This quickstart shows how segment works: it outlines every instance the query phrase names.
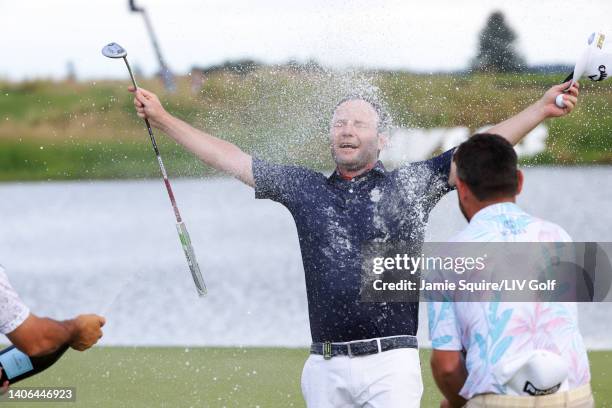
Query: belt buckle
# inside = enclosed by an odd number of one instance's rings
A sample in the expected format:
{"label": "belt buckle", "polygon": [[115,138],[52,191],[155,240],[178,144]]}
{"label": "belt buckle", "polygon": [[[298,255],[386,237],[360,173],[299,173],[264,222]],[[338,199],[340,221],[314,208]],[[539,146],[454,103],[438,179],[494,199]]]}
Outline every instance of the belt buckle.
{"label": "belt buckle", "polygon": [[325,341],[323,344],[323,356],[325,360],[328,360],[332,358],[332,346],[330,341]]}
{"label": "belt buckle", "polygon": [[354,356],[352,352],[351,345],[352,345],[350,341],[348,344],[347,342],[347,347],[348,357],[353,358],[351,357],[355,357]]}

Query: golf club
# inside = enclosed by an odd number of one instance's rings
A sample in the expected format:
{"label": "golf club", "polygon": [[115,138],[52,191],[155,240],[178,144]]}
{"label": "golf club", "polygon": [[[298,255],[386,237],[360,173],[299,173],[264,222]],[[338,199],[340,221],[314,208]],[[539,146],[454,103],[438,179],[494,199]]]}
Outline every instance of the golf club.
{"label": "golf club", "polygon": [[[189,234],[180,214],[168,176],[163,162],[150,124],[146,117],[145,122],[152,145],[156,155],[159,166],[174,212],[176,220],[176,226],[183,249],[199,296],[204,296],[207,291],[191,242]],[[126,65],[133,84],[134,88],[138,88],[132,71],[127,59],[127,51],[117,43],[110,43],[102,48],[102,54],[107,57],[115,59],[122,58]]]}

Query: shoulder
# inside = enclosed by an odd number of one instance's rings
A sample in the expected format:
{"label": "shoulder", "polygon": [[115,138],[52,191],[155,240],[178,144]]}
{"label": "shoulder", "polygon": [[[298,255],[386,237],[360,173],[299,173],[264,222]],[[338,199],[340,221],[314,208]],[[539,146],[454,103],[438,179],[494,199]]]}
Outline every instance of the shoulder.
{"label": "shoulder", "polygon": [[325,183],[327,179],[322,174],[301,166],[291,165],[286,165],[273,163],[253,157],[253,172],[255,197],[259,199],[271,199],[287,206],[292,206],[296,203],[299,203],[304,196],[312,194],[313,190],[321,188]]}
{"label": "shoulder", "polygon": [[429,159],[416,162],[407,163],[400,167],[400,169],[404,168],[411,169],[427,169],[431,171],[439,172],[440,170],[444,170],[450,167],[455,148],[453,148]]}
{"label": "shoulder", "polygon": [[309,179],[326,180],[325,176],[321,173],[302,166],[283,164],[274,163],[257,157],[253,157],[253,173],[259,176],[266,176],[287,178],[296,179]]}
{"label": "shoulder", "polygon": [[493,242],[499,240],[499,237],[495,230],[491,228],[486,225],[482,225],[479,221],[475,221],[470,223],[462,230],[451,237],[448,241],[451,242]]}
{"label": "shoulder", "polygon": [[535,230],[534,232],[538,234],[538,241],[547,242],[571,242],[573,241],[571,237],[564,228],[552,222],[548,221],[535,217],[533,217],[533,221],[531,225]]}
{"label": "shoulder", "polygon": [[0,285],[8,283],[8,277],[3,266],[1,264],[0,266]]}

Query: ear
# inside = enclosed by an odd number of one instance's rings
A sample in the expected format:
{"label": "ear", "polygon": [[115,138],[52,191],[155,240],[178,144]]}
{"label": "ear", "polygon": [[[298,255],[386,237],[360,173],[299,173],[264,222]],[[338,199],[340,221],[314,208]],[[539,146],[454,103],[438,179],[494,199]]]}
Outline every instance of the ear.
{"label": "ear", "polygon": [[465,183],[460,179],[457,177],[455,177],[454,182],[455,180],[455,184],[458,194],[460,197],[464,197],[466,192],[467,187]]}
{"label": "ear", "polygon": [[378,134],[378,148],[379,152],[383,150],[387,145],[388,141],[388,133],[386,132],[381,132],[379,133]]}
{"label": "ear", "polygon": [[517,170],[517,191],[516,195],[520,194],[522,190],[524,180],[524,176],[521,170]]}
{"label": "ear", "polygon": [[451,186],[456,186],[457,174],[457,167],[455,162],[453,158],[451,161],[451,166],[449,175],[448,184]]}

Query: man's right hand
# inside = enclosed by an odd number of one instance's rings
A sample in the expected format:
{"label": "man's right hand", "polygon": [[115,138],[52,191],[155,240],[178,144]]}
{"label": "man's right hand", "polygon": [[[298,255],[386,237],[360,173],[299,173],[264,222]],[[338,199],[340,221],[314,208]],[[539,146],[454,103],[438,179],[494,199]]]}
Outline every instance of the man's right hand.
{"label": "man's right hand", "polygon": [[[2,385],[1,383],[0,392],[0,396],[4,395],[8,390],[9,386],[9,381],[7,380],[6,379]],[[0,368],[0,377],[2,373],[2,368]]]}
{"label": "man's right hand", "polygon": [[164,122],[170,116],[166,110],[163,107],[157,95],[143,88],[135,88],[131,85],[128,89],[128,91],[134,94],[134,103],[138,116],[144,119],[148,119],[151,125],[159,129],[163,130]]}
{"label": "man's right hand", "polygon": [[83,351],[91,347],[101,338],[103,334],[101,329],[105,323],[105,318],[94,314],[90,314],[86,315],[78,315],[73,321],[75,328],[75,334],[69,346],[78,351]]}
{"label": "man's right hand", "polygon": [[168,113],[163,107],[158,98],[154,93],[142,88],[129,87],[128,90],[134,94],[134,104],[139,117],[149,120],[150,124],[166,134],[193,153],[206,164],[220,171],[230,174],[250,186],[254,186],[254,179],[252,169],[252,157],[235,145],[193,127]]}

